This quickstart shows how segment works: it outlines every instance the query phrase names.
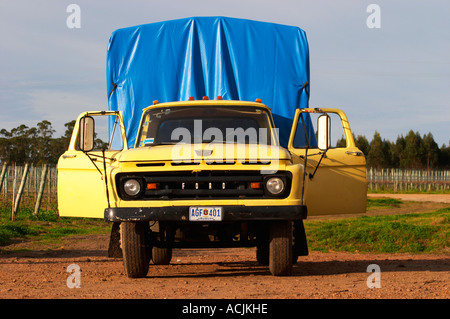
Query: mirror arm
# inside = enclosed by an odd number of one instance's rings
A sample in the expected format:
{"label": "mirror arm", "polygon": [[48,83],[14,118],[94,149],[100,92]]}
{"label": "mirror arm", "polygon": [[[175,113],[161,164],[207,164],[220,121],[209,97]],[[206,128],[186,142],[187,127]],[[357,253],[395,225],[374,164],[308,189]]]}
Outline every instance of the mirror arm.
{"label": "mirror arm", "polygon": [[324,158],[327,151],[326,149],[322,154],[320,159],[315,168],[314,172],[312,174],[310,173],[309,175],[309,179],[313,179],[318,168],[319,167],[322,160]]}
{"label": "mirror arm", "polygon": [[106,157],[106,156],[104,157],[100,155],[94,154],[90,154],[90,156],[95,157],[99,157],[103,159],[104,158],[105,158],[111,161],[116,161],[116,159],[111,157]]}
{"label": "mirror arm", "polygon": [[303,179],[301,194],[301,204],[303,207],[304,203],[304,196],[305,182],[307,171],[306,173],[307,164],[308,152],[310,145],[310,141],[306,126],[304,116],[303,118],[303,113],[300,113],[300,115],[304,132],[306,138],[307,146],[305,150],[304,166]]}
{"label": "mirror arm", "polygon": [[106,189],[106,194],[107,198],[108,208],[110,208],[109,192],[108,185],[107,175],[106,168],[106,161],[105,154],[105,150],[103,147],[102,152],[103,158],[104,174],[104,178]]}
{"label": "mirror arm", "polygon": [[102,175],[102,173],[92,158],[88,153],[88,152],[83,151],[84,154],[89,158],[92,163],[96,168],[98,172]]}
{"label": "mirror arm", "polygon": [[96,168],[100,175],[104,176],[105,183],[106,189],[106,193],[108,205],[108,208],[110,208],[109,193],[107,177],[106,170],[106,161],[105,150],[103,147],[102,151],[103,165],[104,171],[104,175],[101,171],[92,158],[88,153],[83,151],[84,154],[90,159],[92,163]]}
{"label": "mirror arm", "polygon": [[305,150],[304,166],[303,179],[301,194],[301,204],[303,207],[304,203],[304,193],[305,185],[306,173],[307,163],[308,153],[309,145]]}

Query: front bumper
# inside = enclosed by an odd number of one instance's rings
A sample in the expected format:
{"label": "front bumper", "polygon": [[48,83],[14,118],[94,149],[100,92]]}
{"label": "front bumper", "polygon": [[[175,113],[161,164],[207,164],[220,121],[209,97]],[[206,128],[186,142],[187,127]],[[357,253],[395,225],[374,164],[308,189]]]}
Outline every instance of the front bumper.
{"label": "front bumper", "polygon": [[[223,206],[223,222],[234,221],[257,221],[280,220],[298,220],[307,218],[307,207],[302,205],[290,206],[227,206]],[[104,212],[104,217],[105,221],[117,222],[128,221],[189,221],[189,206],[171,206],[169,207],[137,207],[127,208],[107,208]]]}

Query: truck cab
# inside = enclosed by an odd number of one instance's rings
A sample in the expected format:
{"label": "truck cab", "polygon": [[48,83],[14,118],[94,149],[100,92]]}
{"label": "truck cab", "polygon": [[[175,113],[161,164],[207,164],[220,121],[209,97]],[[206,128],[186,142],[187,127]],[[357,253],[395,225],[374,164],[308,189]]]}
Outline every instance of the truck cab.
{"label": "truck cab", "polygon": [[[256,247],[256,258],[259,263],[268,265],[272,275],[289,275],[298,256],[307,255],[308,250],[303,220],[312,215],[360,213],[365,212],[366,202],[365,156],[356,148],[347,118],[342,110],[310,108],[296,110],[288,146],[281,147],[270,108],[258,100],[254,102],[217,99],[194,100],[160,103],[156,101],[143,111],[134,147],[128,146],[122,113],[118,111],[103,111],[85,112],[78,117],[68,150],[60,157],[58,164],[58,206],[60,216],[102,218],[112,224],[110,247],[111,255],[123,257],[125,272],[130,277],[145,277],[151,264],[169,264],[173,248],[236,247]],[[108,145],[96,143],[97,121],[103,117],[108,118]],[[345,147],[332,147],[332,134],[345,138]],[[336,127],[341,131],[334,133]]]}

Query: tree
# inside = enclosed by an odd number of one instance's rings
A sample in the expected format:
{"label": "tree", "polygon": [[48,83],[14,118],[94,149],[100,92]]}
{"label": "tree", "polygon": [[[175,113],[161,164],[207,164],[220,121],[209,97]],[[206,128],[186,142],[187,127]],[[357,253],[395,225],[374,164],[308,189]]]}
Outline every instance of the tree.
{"label": "tree", "polygon": [[450,140],[449,142],[449,146],[447,146],[444,144],[441,146],[439,154],[439,166],[443,168],[450,168]]}
{"label": "tree", "polygon": [[[365,136],[359,135],[355,138],[354,134],[352,133],[353,134],[353,138],[355,142],[356,147],[359,149],[367,156],[368,153],[370,148],[369,142]],[[341,137],[341,138],[337,140],[336,145],[337,148],[346,147],[346,140],[344,136]]]}
{"label": "tree", "polygon": [[36,127],[30,128],[25,125],[21,125],[9,131],[5,129],[0,129],[0,161],[14,163],[21,165],[26,163],[39,164],[45,163],[56,164],[60,155],[66,150],[68,145],[75,121],[70,122],[65,124],[66,128],[65,136],[58,138],[52,138],[55,131],[52,127],[51,122],[44,120],[38,123]]}
{"label": "tree", "polygon": [[389,147],[388,143],[384,140],[382,140],[379,132],[375,131],[374,136],[370,144],[370,148],[369,152],[367,156],[367,165],[370,167],[379,168],[390,167]]}
{"label": "tree", "polygon": [[76,123],[76,120],[73,120],[69,122],[64,124],[64,125],[66,128],[64,136],[60,137],[63,138],[67,143],[66,147],[67,146],[68,148],[68,144],[69,145],[73,130]]}
{"label": "tree", "polygon": [[400,167],[403,168],[416,169],[424,167],[424,160],[425,150],[422,138],[418,132],[416,133],[411,130],[405,138],[405,147],[402,153],[402,157],[400,161]]}
{"label": "tree", "polygon": [[398,136],[396,141],[395,143],[391,143],[390,152],[391,162],[393,167],[399,168],[401,163],[404,156],[405,143],[405,139],[403,135],[399,135],[401,136]]}
{"label": "tree", "polygon": [[64,125],[66,128],[64,135],[59,138],[53,139],[52,142],[51,152],[52,154],[52,158],[57,161],[57,160],[68,148],[76,121],[72,119],[72,121],[65,123]]}
{"label": "tree", "polygon": [[367,156],[369,153],[370,149],[370,145],[366,137],[361,135],[358,135],[355,140],[355,143],[359,150],[360,150]]}
{"label": "tree", "polygon": [[37,131],[36,142],[38,147],[38,151],[35,157],[32,161],[35,163],[39,164],[50,163],[54,161],[51,155],[52,147],[52,136],[55,130],[53,130],[50,122],[46,120],[37,123]]}
{"label": "tree", "polygon": [[438,164],[439,160],[439,156],[440,150],[437,144],[434,140],[433,136],[430,131],[427,135],[424,135],[423,140],[424,151],[425,159],[425,165],[427,169],[428,170],[433,169],[434,166]]}
{"label": "tree", "polygon": [[35,137],[36,129],[30,129],[25,125],[23,124],[15,128],[14,128],[9,132],[3,128],[0,132],[0,134],[4,136],[1,140],[1,146],[2,152],[0,155],[2,162],[13,162],[17,163],[21,165],[28,161],[34,154],[36,146],[31,141],[32,138]]}
{"label": "tree", "polygon": [[345,148],[346,146],[346,140],[344,136],[343,136],[337,140],[336,143],[336,147],[339,148]]}

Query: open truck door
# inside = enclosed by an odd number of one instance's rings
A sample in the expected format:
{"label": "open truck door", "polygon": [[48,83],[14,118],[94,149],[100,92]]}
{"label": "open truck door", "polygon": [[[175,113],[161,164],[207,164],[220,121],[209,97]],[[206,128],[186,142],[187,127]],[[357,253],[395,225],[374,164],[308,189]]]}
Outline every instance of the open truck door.
{"label": "open truck door", "polygon": [[[68,149],[58,160],[58,208],[60,216],[83,217],[103,218],[105,209],[108,205],[108,194],[106,185],[110,184],[105,173],[114,167],[114,163],[122,151],[128,149],[123,119],[121,112],[115,111],[97,111],[81,113],[76,122]],[[108,143],[103,142],[107,139]]]}
{"label": "open truck door", "polygon": [[[306,167],[303,186],[303,198],[308,210],[308,216],[336,214],[348,214],[365,213],[366,209],[367,190],[366,177],[366,162],[364,154],[357,148],[345,113],[337,109],[297,109],[292,128],[288,146],[290,152],[295,155],[295,160],[299,163],[303,163]],[[331,141],[341,138],[339,145]]]}

